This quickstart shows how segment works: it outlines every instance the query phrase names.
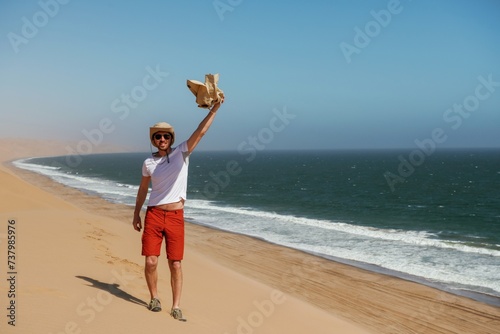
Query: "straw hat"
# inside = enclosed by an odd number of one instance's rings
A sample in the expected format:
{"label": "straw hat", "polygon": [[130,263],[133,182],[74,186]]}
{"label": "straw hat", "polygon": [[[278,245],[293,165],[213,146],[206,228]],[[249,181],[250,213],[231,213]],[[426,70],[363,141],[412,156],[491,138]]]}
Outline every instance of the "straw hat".
{"label": "straw hat", "polygon": [[196,96],[196,102],[200,108],[212,108],[215,103],[221,102],[224,97],[223,91],[217,87],[217,85],[219,78],[219,74],[206,74],[205,77],[205,83],[195,80],[187,80],[187,86],[192,93]]}
{"label": "straw hat", "polygon": [[170,133],[172,135],[171,144],[172,146],[175,140],[175,134],[173,126],[168,123],[164,122],[160,122],[158,123],[157,123],[151,127],[150,128],[150,139],[153,146],[157,147],[153,138],[154,134],[161,131]]}

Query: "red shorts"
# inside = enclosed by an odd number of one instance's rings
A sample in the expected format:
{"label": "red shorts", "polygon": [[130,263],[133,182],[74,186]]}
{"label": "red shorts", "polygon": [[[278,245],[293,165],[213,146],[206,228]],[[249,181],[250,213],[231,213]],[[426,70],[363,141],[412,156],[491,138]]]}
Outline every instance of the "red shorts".
{"label": "red shorts", "polygon": [[167,258],[171,260],[182,260],[184,253],[184,214],[183,210],[166,211],[155,207],[148,207],[145,218],[144,227],[144,231],[142,237],[142,256],[159,256],[161,251],[161,243],[165,237],[166,245]]}

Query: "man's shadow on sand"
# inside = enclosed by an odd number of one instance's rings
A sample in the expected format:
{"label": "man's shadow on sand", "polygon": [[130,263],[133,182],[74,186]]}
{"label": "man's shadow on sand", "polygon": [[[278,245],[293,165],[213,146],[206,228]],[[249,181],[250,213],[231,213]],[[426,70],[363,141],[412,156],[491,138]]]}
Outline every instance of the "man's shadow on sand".
{"label": "man's shadow on sand", "polygon": [[110,294],[129,302],[137,304],[143,306],[147,307],[148,305],[147,303],[133,296],[119,288],[119,284],[115,283],[105,283],[98,280],[94,279],[84,276],[75,276],[92,284],[87,286],[89,286],[103,290],[109,292]]}

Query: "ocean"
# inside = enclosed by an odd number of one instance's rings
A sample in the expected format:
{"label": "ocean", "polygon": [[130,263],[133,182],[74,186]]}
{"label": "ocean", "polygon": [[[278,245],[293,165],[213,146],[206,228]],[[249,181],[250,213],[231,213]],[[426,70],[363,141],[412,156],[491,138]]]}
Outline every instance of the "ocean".
{"label": "ocean", "polygon": [[[404,150],[330,151],[194,152],[190,157],[188,196],[185,209],[186,219],[193,223],[256,237],[269,242],[304,251],[333,260],[418,282],[500,307],[500,149],[464,149],[429,152]],[[150,153],[120,153],[82,156],[49,157],[18,160],[15,165],[50,177],[56,181],[114,202],[133,206],[141,177],[141,164]]]}

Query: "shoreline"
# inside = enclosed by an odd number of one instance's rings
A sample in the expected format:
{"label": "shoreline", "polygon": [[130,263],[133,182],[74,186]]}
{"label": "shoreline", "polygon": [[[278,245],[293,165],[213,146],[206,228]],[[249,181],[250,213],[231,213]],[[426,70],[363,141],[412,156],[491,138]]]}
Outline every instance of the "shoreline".
{"label": "shoreline", "polygon": [[466,289],[454,289],[449,287],[444,283],[432,282],[431,280],[421,277],[389,269],[373,264],[357,261],[345,259],[337,257],[294,248],[269,241],[260,237],[248,235],[219,228],[200,223],[189,223],[209,229],[234,234],[255,239],[259,241],[296,251],[330,261],[360,269],[373,273],[387,276],[419,284],[461,297],[466,298],[488,305],[496,307],[500,307],[500,297],[484,293],[478,292]]}
{"label": "shoreline", "polygon": [[[311,304],[329,313],[347,321],[369,329],[374,333],[387,333],[412,329],[419,331],[425,329],[427,333],[442,333],[443,329],[449,330],[455,327],[457,333],[463,329],[461,322],[465,321],[477,333],[487,333],[500,323],[500,309],[468,298],[455,295],[417,283],[363,269],[254,238],[192,223],[186,223],[186,250],[202,254],[212,262],[235,271],[249,278]],[[103,199],[57,183],[42,175],[15,167],[10,161],[6,167],[16,175],[58,197],[62,197],[85,211],[127,222],[132,209],[126,205],[112,203]]]}
{"label": "shoreline", "polygon": [[[165,309],[158,313],[147,311],[149,295],[143,273],[143,258],[140,254],[140,234],[130,226],[131,209],[127,206],[115,204],[54,182],[47,177],[1,164],[0,169],[2,207],[0,213],[2,223],[0,255],[2,267],[6,266],[7,252],[7,225],[16,224],[16,266],[11,285],[0,283],[0,305],[10,305],[11,309],[5,307],[0,326],[1,333],[106,333],[114,331],[137,332],[171,331],[189,334],[209,333],[219,334],[260,332],[301,334],[308,331],[310,324],[304,317],[318,326],[316,333],[328,333],[332,330],[348,334],[361,334],[376,333],[359,324],[329,313],[280,290],[269,286],[222,264],[196,247],[191,235],[187,239],[184,266],[185,277],[182,309],[189,322],[174,321],[168,314],[170,294],[168,269],[163,256],[159,262],[159,292]],[[185,224],[189,236],[196,226]]]}
{"label": "shoreline", "polygon": [[[195,225],[202,226],[207,228],[250,237],[264,242],[299,251],[318,257],[369,271],[375,273],[393,277],[420,284],[462,297],[468,298],[491,306],[500,307],[500,297],[494,294],[490,294],[487,292],[476,291],[470,288],[466,285],[460,286],[455,286],[442,282],[436,282],[421,276],[414,275],[399,271],[360,261],[346,259],[297,248],[282,245],[258,236],[253,236],[213,226],[199,222],[189,222]],[[114,202],[84,189],[73,188],[90,196],[94,196],[103,199],[111,204],[124,205],[130,208],[130,204],[126,204],[118,202]],[[50,177],[28,170],[16,166],[14,163],[18,161],[28,160],[33,158],[14,159],[8,162],[13,168],[17,168],[40,176],[46,177],[55,183]]]}

